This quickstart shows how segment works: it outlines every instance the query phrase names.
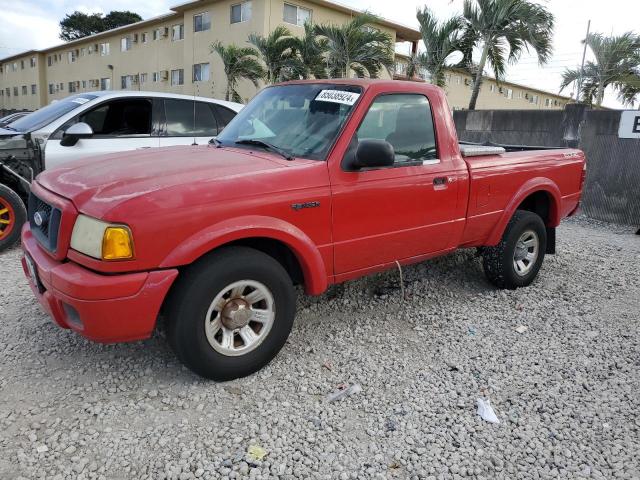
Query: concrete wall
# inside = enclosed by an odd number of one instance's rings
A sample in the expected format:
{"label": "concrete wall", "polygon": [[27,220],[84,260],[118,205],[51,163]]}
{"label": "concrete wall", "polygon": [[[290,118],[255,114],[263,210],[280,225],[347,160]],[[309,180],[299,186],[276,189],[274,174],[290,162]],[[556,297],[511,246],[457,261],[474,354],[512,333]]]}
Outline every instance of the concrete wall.
{"label": "concrete wall", "polygon": [[513,110],[457,111],[453,113],[459,140],[478,142],[491,141],[495,143],[547,146],[578,147],[584,151],[587,159],[587,175],[581,206],[587,215],[603,221],[640,226],[640,139],[618,139],[618,130],[621,111],[588,110],[578,105],[568,105],[564,111],[525,111]]}

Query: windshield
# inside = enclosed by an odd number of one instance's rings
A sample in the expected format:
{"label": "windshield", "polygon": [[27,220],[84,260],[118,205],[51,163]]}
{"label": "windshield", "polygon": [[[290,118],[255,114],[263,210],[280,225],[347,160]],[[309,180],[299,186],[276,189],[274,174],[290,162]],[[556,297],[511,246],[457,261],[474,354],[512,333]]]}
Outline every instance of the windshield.
{"label": "windshield", "polygon": [[[223,146],[249,144],[253,141],[265,142],[294,157],[300,157],[309,159],[324,160],[350,114],[362,91],[360,87],[347,85],[315,84],[293,84],[269,87],[263,90],[230,122],[217,139]],[[253,142],[253,149],[259,142]]]}
{"label": "windshield", "polygon": [[11,123],[10,128],[19,132],[31,132],[47,125],[55,120],[88,102],[96,98],[97,95],[85,94],[71,96],[59,101],[50,104]]}

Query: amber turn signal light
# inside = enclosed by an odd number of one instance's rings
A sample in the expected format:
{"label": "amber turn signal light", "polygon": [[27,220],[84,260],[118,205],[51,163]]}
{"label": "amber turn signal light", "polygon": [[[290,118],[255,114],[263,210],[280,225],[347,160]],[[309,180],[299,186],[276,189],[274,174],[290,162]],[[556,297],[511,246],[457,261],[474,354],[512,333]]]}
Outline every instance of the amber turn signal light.
{"label": "amber turn signal light", "polygon": [[104,232],[102,248],[102,256],[103,260],[121,260],[132,259],[134,255],[132,235],[130,231],[127,227],[117,226],[112,227],[107,227]]}

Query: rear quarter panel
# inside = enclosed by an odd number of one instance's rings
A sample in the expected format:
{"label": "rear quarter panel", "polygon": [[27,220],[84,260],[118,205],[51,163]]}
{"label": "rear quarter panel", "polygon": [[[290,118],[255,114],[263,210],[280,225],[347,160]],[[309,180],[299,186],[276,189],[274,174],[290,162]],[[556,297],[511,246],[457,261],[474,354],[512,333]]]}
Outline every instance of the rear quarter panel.
{"label": "rear quarter panel", "polygon": [[562,149],[505,153],[501,155],[497,155],[466,158],[470,173],[470,191],[466,225],[462,241],[463,246],[493,245],[498,242],[508,221],[523,200],[536,191],[545,191],[550,197],[552,204],[547,226],[554,227],[565,217],[577,207],[581,192],[581,180],[584,161],[584,155],[580,150]]}

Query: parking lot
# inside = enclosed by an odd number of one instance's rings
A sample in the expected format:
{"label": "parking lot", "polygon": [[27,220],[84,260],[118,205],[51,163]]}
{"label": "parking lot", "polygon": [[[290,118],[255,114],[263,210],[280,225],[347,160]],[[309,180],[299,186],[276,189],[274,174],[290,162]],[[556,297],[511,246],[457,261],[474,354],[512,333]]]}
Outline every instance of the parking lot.
{"label": "parking lot", "polygon": [[[268,367],[248,378],[226,383],[205,382],[182,367],[170,351],[161,332],[148,341],[117,345],[97,345],[52,324],[35,301],[22,272],[17,248],[0,255],[0,429],[0,478],[101,478],[105,479],[278,478],[634,478],[640,477],[640,274],[640,239],[632,229],[601,224],[581,218],[564,222],[558,233],[558,255],[547,257],[537,281],[531,287],[515,291],[497,291],[486,282],[479,260],[471,250],[404,269],[407,299],[401,297],[397,272],[389,272],[331,289],[323,298],[300,298],[297,322],[285,348]],[[476,413],[476,400],[489,397],[501,423],[486,423]],[[341,386],[358,384],[362,391],[330,404],[326,396]]]}

